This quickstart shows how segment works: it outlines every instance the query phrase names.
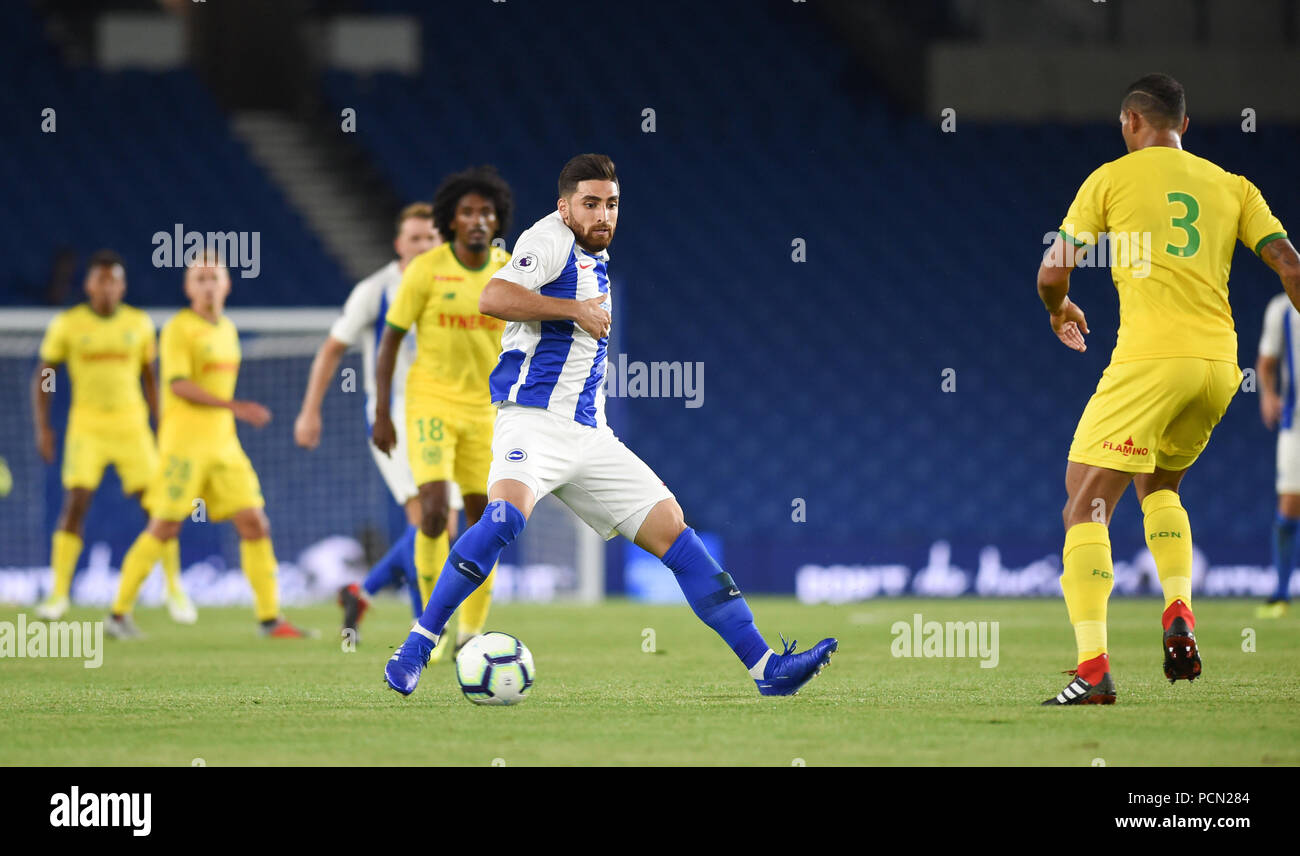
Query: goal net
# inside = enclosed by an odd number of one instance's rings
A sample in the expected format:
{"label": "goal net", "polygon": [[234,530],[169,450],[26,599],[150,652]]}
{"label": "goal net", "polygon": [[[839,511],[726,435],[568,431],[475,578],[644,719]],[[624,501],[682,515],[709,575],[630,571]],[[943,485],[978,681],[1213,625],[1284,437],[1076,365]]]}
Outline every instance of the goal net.
{"label": "goal net", "polygon": [[[367,447],[361,355],[355,348],[346,354],[323,402],[321,446],[309,452],[294,444],[292,430],[314,354],[338,312],[325,309],[233,309],[227,312],[240,330],[243,353],[237,396],[264,404],[273,412],[272,422],[260,431],[240,422],[239,436],[259,475],[280,569],[282,599],[289,604],[331,598],[341,584],[359,579],[405,528],[405,519],[376,470]],[[0,313],[0,452],[8,469],[8,494],[0,499],[0,602],[33,603],[46,593],[50,542],[62,495],[59,472],[68,395],[66,373],[57,374],[51,416],[59,443],[59,459],[48,467],[35,452],[30,386],[41,338],[55,309],[7,309]],[[553,496],[540,501],[523,535],[502,557],[494,587],[496,600],[599,600],[604,594],[604,542]],[[136,502],[124,496],[111,469],[97,493],[86,521],[85,543],[73,589],[73,602],[91,604],[111,601],[121,558],[146,521]],[[252,602],[239,569],[238,541],[231,525],[187,521],[181,535],[183,575],[192,598],[200,605]],[[142,591],[141,603],[157,603],[162,596],[161,574],[153,574]],[[159,328],[176,309],[148,310]]]}

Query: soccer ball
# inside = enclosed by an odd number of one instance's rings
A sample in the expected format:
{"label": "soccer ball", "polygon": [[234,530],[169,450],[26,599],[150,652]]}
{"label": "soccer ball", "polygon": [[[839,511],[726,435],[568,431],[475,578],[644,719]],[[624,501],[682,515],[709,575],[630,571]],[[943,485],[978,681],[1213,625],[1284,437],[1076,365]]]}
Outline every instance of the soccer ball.
{"label": "soccer ball", "polygon": [[456,658],[457,679],[466,698],[477,704],[511,705],[522,701],[536,678],[532,654],[522,642],[511,635],[499,632],[489,632],[473,638],[461,649]]}

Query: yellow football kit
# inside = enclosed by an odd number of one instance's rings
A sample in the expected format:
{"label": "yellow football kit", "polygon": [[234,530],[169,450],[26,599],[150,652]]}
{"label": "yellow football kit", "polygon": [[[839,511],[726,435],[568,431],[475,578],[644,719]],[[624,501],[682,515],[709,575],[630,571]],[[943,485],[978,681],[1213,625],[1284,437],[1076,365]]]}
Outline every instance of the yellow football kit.
{"label": "yellow football kit", "polygon": [[488,263],[477,271],[463,267],[448,242],[415,258],[406,269],[396,297],[385,318],[389,325],[404,331],[416,324],[417,356],[408,372],[405,392],[408,454],[416,484],[454,479],[464,494],[486,493],[495,409],[490,400],[488,377],[495,366],[505,322],[478,312],[478,300],[485,285],[510,258],[506,251],[493,247]]}
{"label": "yellow football kit", "polygon": [[[390,326],[404,331],[417,324],[417,356],[407,374],[405,397],[408,459],[417,485],[454,479],[463,495],[486,494],[495,416],[487,380],[497,361],[505,322],[478,312],[478,301],[484,287],[511,258],[507,251],[493,246],[485,266],[471,270],[458,261],[450,241],[420,255],[407,266],[395,300],[385,319]],[[449,552],[446,530],[433,538],[417,530],[415,557],[422,601],[427,602]],[[463,640],[482,631],[487,616],[494,574],[461,605],[458,636]],[[445,654],[445,642],[433,656],[438,660]]]}
{"label": "yellow football kit", "polygon": [[1228,296],[1228,279],[1235,242],[1239,240],[1258,253],[1267,242],[1287,235],[1253,183],[1185,150],[1151,145],[1097,168],[1083,183],[1061,226],[1061,236],[1078,246],[1097,245],[1103,233],[1120,302],[1120,325],[1112,358],[1077,427],[1068,460],[1133,473],[1185,469],[1200,455],[1242,379],[1237,364],[1237,341]]}
{"label": "yellow football kit", "polygon": [[264,501],[256,474],[237,437],[234,415],[229,409],[199,405],[175,395],[170,384],[177,379],[189,379],[214,396],[227,400],[233,399],[241,360],[241,351],[236,326],[224,315],[214,324],[188,308],[182,310],[163,327],[160,338],[160,381],[163,391],[159,438],[159,466],[146,495],[146,506],[155,518],[177,522],[190,517],[201,505],[208,520],[220,521],[243,509],[263,507]]}
{"label": "yellow football kit", "polygon": [[[39,351],[40,361],[53,365],[66,364],[71,387],[71,402],[65,434],[61,481],[66,489],[97,490],[107,466],[113,466],[127,495],[144,492],[158,463],[155,439],[149,424],[149,410],[141,389],[141,369],[156,357],[155,328],[147,313],[123,303],[109,316],[101,316],[85,303],[58,314],[48,327]],[[66,603],[83,545],[82,537],[75,532],[59,529],[51,535],[52,587],[47,605],[57,610],[59,601]],[[162,557],[169,594],[180,593],[178,544],[173,540],[163,546]]]}
{"label": "yellow football kit", "polygon": [[[1286,234],[1252,183],[1184,150],[1152,145],[1101,166],[1084,181],[1060,228],[1061,237],[1077,246],[1090,245],[1100,254],[1103,233],[1120,302],[1120,325],[1112,358],[1077,426],[1068,460],[1132,474],[1184,470],[1198,458],[1240,384],[1236,336],[1228,298],[1228,277],[1237,239],[1257,253],[1269,242]],[[1095,686],[1108,673],[1107,602],[1113,586],[1113,562],[1107,524],[1091,521],[1073,524],[1066,531],[1061,586],[1075,635],[1080,675]],[[1176,491],[1161,488],[1142,499],[1144,531],[1164,594],[1163,626],[1172,632],[1174,620],[1184,620],[1183,633],[1195,626],[1191,609],[1192,535],[1189,518]],[[1166,656],[1165,677],[1172,677],[1169,652]]]}
{"label": "yellow football kit", "polygon": [[[233,412],[225,408],[199,405],[178,396],[170,389],[172,381],[188,378],[216,398],[233,400],[241,359],[241,351],[236,326],[225,316],[212,323],[187,307],[163,326],[160,338],[160,381],[164,390],[159,431],[160,462],[144,499],[152,518],[180,522],[200,511],[208,521],[221,521],[242,510],[263,507],[264,502],[256,474],[238,439]],[[266,625],[279,617],[277,566],[270,537],[240,540],[240,562],[253,590],[255,616]],[[118,590],[110,611],[118,617],[130,612],[145,576],[166,548],[147,528],[134,542],[124,558]]]}
{"label": "yellow football kit", "polygon": [[141,388],[141,369],[155,358],[155,329],[147,313],[122,303],[110,317],[100,316],[84,303],[58,314],[48,327],[40,348],[40,360],[53,365],[66,364],[71,387],[71,404],[66,431],[62,475],[64,487],[94,490],[99,486],[106,466],[114,465],[126,493],[131,494],[144,490],[155,467],[157,455],[147,407]]}

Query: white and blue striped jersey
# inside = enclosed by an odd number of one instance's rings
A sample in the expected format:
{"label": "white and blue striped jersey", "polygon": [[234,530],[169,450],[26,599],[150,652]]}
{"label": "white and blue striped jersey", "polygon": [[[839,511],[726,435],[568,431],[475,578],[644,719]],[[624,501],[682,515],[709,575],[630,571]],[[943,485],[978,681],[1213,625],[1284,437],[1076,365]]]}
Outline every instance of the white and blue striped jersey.
{"label": "white and blue striped jersey", "polygon": [[[360,346],[363,357],[363,380],[365,396],[365,415],[368,428],[373,426],[376,396],[375,365],[378,347],[385,325],[385,317],[401,283],[402,275],[398,262],[394,260],[357,284],[348,297],[341,315],[332,326],[329,333],[330,337],[349,346]],[[403,402],[407,373],[416,356],[416,338],[413,327],[403,339],[397,355],[392,382],[392,415],[395,422],[401,422],[404,417],[397,408]]]}
{"label": "white and blue striped jersey", "polygon": [[[590,427],[604,427],[604,389],[608,336],[596,340],[572,321],[509,322],[502,336],[502,352],[489,380],[492,403],[512,402],[519,405],[543,408]],[[611,294],[607,270],[608,252],[589,253],[576,244],[574,235],[556,211],[536,222],[519,237],[510,262],[494,276],[551,297],[579,300]],[[602,305],[612,313],[612,297]]]}
{"label": "white and blue striped jersey", "polygon": [[1267,306],[1259,346],[1259,355],[1279,359],[1280,393],[1282,400],[1281,429],[1290,429],[1296,426],[1297,382],[1296,369],[1300,359],[1300,313],[1295,309],[1287,295],[1283,293],[1275,296]]}

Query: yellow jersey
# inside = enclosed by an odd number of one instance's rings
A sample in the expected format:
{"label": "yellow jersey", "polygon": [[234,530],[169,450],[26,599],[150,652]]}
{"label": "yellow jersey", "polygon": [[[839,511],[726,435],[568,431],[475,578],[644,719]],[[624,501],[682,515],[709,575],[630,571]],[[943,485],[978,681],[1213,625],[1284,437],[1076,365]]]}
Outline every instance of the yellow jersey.
{"label": "yellow jersey", "polygon": [[486,284],[510,259],[510,253],[493,246],[487,263],[480,269],[468,269],[458,260],[449,242],[417,256],[405,269],[396,297],[386,316],[386,323],[402,332],[416,324],[417,352],[406,381],[406,400],[423,397],[473,408],[491,409],[488,378],[497,361],[505,321],[478,312],[479,297]]}
{"label": "yellow jersey", "polygon": [[177,396],[171,389],[172,380],[189,379],[214,396],[226,400],[233,400],[241,359],[241,350],[237,331],[233,323],[224,315],[215,323],[206,320],[191,309],[185,308],[163,326],[160,338],[160,378],[163,386],[162,409],[159,431],[160,449],[219,447],[230,440],[237,440],[234,414],[229,409],[199,405]]}
{"label": "yellow jersey", "polygon": [[1104,233],[1113,280],[1120,299],[1120,325],[1111,362],[1170,357],[1196,357],[1237,362],[1237,340],[1228,297],[1228,280],[1235,241],[1240,240],[1257,253],[1270,241],[1287,235],[1258,190],[1247,178],[1227,172],[1209,161],[1177,148],[1151,145],[1100,166],[1082,184],[1060,227],[1061,236],[1078,246],[1098,244]]}
{"label": "yellow jersey", "polygon": [[148,409],[141,387],[141,368],[155,359],[155,327],[146,312],[121,303],[111,316],[101,316],[84,303],[57,314],[47,329],[39,350],[40,360],[51,365],[66,364],[72,387],[69,425],[83,424],[93,428],[94,422],[109,419],[128,421],[148,420]]}

